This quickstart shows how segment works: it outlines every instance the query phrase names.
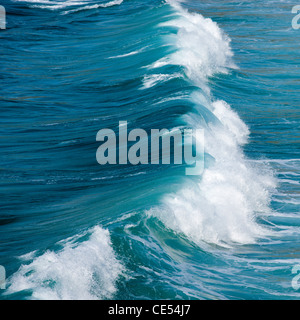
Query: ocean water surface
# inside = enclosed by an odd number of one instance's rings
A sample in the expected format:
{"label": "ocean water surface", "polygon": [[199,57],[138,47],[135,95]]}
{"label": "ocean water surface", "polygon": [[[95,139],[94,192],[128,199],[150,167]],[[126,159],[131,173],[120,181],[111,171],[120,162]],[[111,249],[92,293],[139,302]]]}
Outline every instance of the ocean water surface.
{"label": "ocean water surface", "polygon": [[[299,104],[300,90],[300,32],[291,26],[293,1],[267,0],[249,1],[151,0],[66,0],[0,0],[7,13],[7,29],[0,31],[0,114],[0,169],[0,264],[7,270],[6,290],[0,290],[0,299],[300,299],[300,292],[293,285],[293,267],[300,264],[299,230],[300,122]],[[99,165],[96,160],[97,143],[96,136],[99,129],[108,128],[118,132],[119,121],[127,121],[129,130],[139,128],[146,130],[184,128],[205,129],[205,170],[201,176],[185,176],[185,165]]]}

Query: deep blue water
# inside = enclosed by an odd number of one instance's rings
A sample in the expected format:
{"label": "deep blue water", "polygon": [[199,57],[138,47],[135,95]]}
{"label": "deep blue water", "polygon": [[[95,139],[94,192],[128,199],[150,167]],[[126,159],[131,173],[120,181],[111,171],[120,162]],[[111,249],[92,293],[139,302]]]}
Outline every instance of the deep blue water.
{"label": "deep blue water", "polygon": [[[300,86],[300,31],[291,27],[293,1],[207,1],[189,0],[185,2],[148,0],[62,1],[42,0],[16,1],[0,0],[7,12],[7,30],[0,30],[0,113],[0,169],[0,264],[6,268],[7,277],[6,290],[0,290],[0,299],[299,299],[300,293],[292,285],[292,268],[300,263],[299,236],[300,117],[299,108]],[[119,121],[128,121],[128,129],[199,128],[205,131],[205,170],[202,176],[185,176],[185,165],[99,165],[96,160],[97,143],[96,134],[100,129],[108,128],[118,132]]]}

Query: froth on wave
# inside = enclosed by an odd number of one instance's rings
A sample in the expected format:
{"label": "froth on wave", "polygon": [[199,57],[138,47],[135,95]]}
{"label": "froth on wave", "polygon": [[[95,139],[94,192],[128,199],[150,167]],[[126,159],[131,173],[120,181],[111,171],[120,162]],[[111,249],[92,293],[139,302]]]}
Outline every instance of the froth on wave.
{"label": "froth on wave", "polygon": [[269,204],[272,190],[276,187],[276,182],[271,173],[263,166],[255,166],[248,161],[243,152],[242,147],[248,141],[249,129],[225,101],[215,101],[211,96],[208,79],[218,73],[228,73],[229,68],[237,68],[232,60],[233,55],[230,45],[230,39],[222,31],[215,22],[196,13],[190,13],[182,8],[178,1],[168,1],[176,11],[177,16],[160,26],[177,28],[176,38],[166,38],[168,42],[173,41],[176,52],[152,64],[151,68],[156,70],[166,64],[182,66],[184,70],[184,75],[191,83],[200,89],[190,96],[195,106],[194,111],[185,116],[186,124],[194,129],[203,127],[203,118],[200,111],[204,108],[210,113],[213,120],[205,124],[205,153],[210,156],[206,158],[206,168],[202,176],[196,179],[188,180],[178,193],[165,195],[162,201],[162,205],[151,209],[148,213],[162,220],[167,227],[184,234],[191,240],[200,245],[203,241],[224,246],[230,246],[235,243],[241,244],[252,243],[259,237],[270,235],[271,231],[257,222],[258,217],[270,213]]}
{"label": "froth on wave", "polygon": [[[122,264],[117,259],[111,244],[109,232],[97,226],[87,233],[66,240],[63,244],[63,249],[57,252],[48,250],[42,255],[35,257],[35,253],[24,256],[25,260],[29,259],[33,261],[24,263],[20,268],[9,280],[9,285],[6,294],[23,291],[30,292],[32,299],[51,300],[90,300],[112,298],[116,290],[116,281],[124,271]],[[88,235],[88,240],[80,241],[80,240]]]}
{"label": "froth on wave", "polygon": [[119,5],[123,3],[123,0],[115,0],[109,1],[105,3],[96,3],[91,4],[92,1],[86,0],[80,1],[72,0],[62,1],[40,0],[13,0],[16,2],[25,2],[30,3],[32,7],[41,8],[39,9],[57,10],[77,6],[78,8],[70,10],[64,12],[64,14],[66,14],[83,10],[96,9],[101,8],[105,8],[114,6]]}

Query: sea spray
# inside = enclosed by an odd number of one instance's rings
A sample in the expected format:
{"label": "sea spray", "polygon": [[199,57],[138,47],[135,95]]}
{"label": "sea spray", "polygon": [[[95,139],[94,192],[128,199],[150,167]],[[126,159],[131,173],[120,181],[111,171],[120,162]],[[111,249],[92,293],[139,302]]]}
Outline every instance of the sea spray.
{"label": "sea spray", "polygon": [[[73,300],[82,299],[89,300],[111,298],[116,291],[116,282],[124,270],[123,265],[116,258],[111,242],[109,232],[97,226],[87,232],[65,240],[62,242],[63,248],[56,252],[48,250],[43,254],[37,257],[35,253],[24,257],[25,260],[20,268],[9,280],[9,286],[6,293],[10,294],[15,292],[33,290],[32,299],[53,300]],[[88,236],[88,240],[79,240],[84,238]],[[28,256],[32,261],[27,262]]]}
{"label": "sea spray", "polygon": [[229,68],[237,68],[232,60],[233,55],[230,45],[230,39],[221,30],[215,22],[196,13],[190,13],[182,8],[178,2],[170,1],[177,13],[178,17],[162,24],[163,27],[175,27],[179,29],[173,44],[177,51],[155,63],[149,68],[156,69],[166,64],[183,66],[185,75],[190,82],[199,88],[190,97],[195,106],[192,112],[184,116],[186,123],[194,128],[202,128],[201,115],[198,109],[203,107],[210,111],[214,117],[214,121],[206,123],[205,138],[205,151],[213,160],[206,164],[207,167],[202,176],[195,180],[187,182],[177,193],[164,196],[161,206],[152,208],[148,213],[157,217],[163,221],[167,227],[184,234],[191,240],[200,245],[203,241],[224,246],[229,246],[235,243],[243,244],[256,242],[257,237],[267,236],[271,232],[256,222],[258,216],[270,213],[269,203],[270,199],[270,192],[276,185],[272,176],[268,173],[263,173],[261,168],[254,168],[245,157],[241,147],[248,141],[249,129],[227,103],[219,100],[214,101],[210,93],[209,78],[218,73],[228,73]]}

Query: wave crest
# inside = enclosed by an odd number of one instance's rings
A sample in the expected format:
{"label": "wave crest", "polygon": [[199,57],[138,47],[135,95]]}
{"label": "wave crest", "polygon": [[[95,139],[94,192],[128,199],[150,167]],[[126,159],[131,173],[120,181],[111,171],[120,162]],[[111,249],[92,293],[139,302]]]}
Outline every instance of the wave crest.
{"label": "wave crest", "polygon": [[203,241],[229,247],[233,243],[245,244],[255,242],[257,237],[269,235],[271,232],[257,223],[257,216],[269,213],[270,192],[276,187],[276,182],[266,168],[255,166],[244,155],[241,147],[247,142],[249,133],[248,127],[230,107],[225,101],[213,101],[210,91],[208,78],[218,73],[227,73],[229,68],[237,68],[232,60],[233,54],[230,47],[230,39],[222,31],[215,22],[196,13],[190,13],[182,8],[177,1],[169,1],[176,11],[178,17],[161,25],[165,27],[173,27],[178,29],[176,36],[172,41],[176,49],[175,53],[154,63],[151,67],[158,68],[167,64],[182,66],[186,76],[199,90],[191,95],[190,99],[195,105],[193,112],[185,116],[186,124],[196,129],[203,127],[203,118],[200,111],[204,108],[210,111],[213,121],[205,124],[205,138],[206,166],[203,176],[195,180],[190,180],[175,194],[171,194],[164,197],[162,206],[151,209],[148,213],[162,220],[167,227],[184,234],[193,241],[200,245]]}
{"label": "wave crest", "polygon": [[[110,239],[109,232],[97,226],[89,231],[90,235],[88,240],[79,243],[74,241],[86,236],[85,234],[64,241],[64,246],[62,250],[57,252],[47,250],[44,254],[33,259],[31,263],[22,265],[18,271],[9,280],[9,287],[6,293],[10,294],[21,291],[32,291],[32,299],[59,300],[89,300],[111,298],[116,291],[116,282],[119,277],[124,271],[122,264],[118,261],[113,250]],[[33,254],[24,256],[24,258],[32,258]]]}

